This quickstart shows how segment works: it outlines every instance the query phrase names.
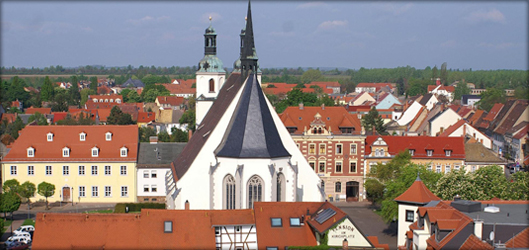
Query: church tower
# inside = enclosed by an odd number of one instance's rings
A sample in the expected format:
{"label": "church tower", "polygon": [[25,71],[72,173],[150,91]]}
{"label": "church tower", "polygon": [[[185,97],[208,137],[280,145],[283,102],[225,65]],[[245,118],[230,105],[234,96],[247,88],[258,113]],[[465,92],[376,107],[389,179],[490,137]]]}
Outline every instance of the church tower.
{"label": "church tower", "polygon": [[253,31],[253,26],[251,12],[251,4],[249,1],[248,6],[248,10],[246,20],[246,26],[241,32],[240,37],[241,41],[240,46],[240,50],[241,50],[239,59],[234,63],[234,72],[241,72],[241,81],[245,81],[248,76],[252,73],[256,74],[258,82],[261,83],[261,77],[262,73],[259,67],[258,58],[255,47]]}
{"label": "church tower", "polygon": [[198,65],[198,70],[196,73],[196,124],[198,126],[211,107],[224,83],[225,79],[226,71],[224,70],[222,61],[216,56],[217,45],[216,40],[217,35],[215,30],[211,24],[211,16],[210,19],[210,26],[205,31],[204,37],[205,49],[204,56]]}

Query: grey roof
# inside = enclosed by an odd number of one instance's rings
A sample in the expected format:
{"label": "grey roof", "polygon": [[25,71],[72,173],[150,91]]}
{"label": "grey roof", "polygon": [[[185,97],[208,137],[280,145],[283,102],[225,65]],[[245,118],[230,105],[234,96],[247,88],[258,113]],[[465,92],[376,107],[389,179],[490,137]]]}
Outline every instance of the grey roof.
{"label": "grey roof", "polygon": [[484,208],[488,206],[485,204],[481,204],[481,210],[478,212],[469,212],[471,213],[462,212],[473,219],[480,219],[484,221],[484,224],[502,224],[521,225],[525,225],[529,226],[529,215],[525,212],[528,208],[526,204],[494,204],[494,206],[499,208],[500,212],[496,213],[492,213],[484,212]]}
{"label": "grey roof", "polygon": [[142,88],[144,87],[144,83],[141,80],[137,79],[133,79],[129,78],[126,82],[121,85],[123,87],[127,87]]}
{"label": "grey roof", "polygon": [[468,104],[468,100],[471,99],[481,99],[481,97],[477,95],[462,95],[462,104]]}
{"label": "grey roof", "polygon": [[260,85],[255,74],[252,73],[248,78],[244,86],[244,88],[223,139],[221,143],[215,152],[218,157],[245,158],[266,158],[287,157],[291,156],[285,148],[280,137]]}
{"label": "grey roof", "polygon": [[182,142],[167,143],[161,142],[153,144],[149,143],[140,143],[139,147],[138,160],[138,167],[147,166],[161,166],[169,167],[170,163],[180,155],[187,143],[180,143]]}
{"label": "grey roof", "polygon": [[423,106],[425,106],[432,97],[434,95],[430,93],[427,94],[424,94],[422,98],[420,99],[419,103]]}
{"label": "grey roof", "polygon": [[505,164],[506,162],[500,158],[492,151],[488,149],[480,143],[476,142],[477,143],[465,143],[465,147],[466,161],[468,163],[477,163],[482,162],[480,163],[501,164]]}

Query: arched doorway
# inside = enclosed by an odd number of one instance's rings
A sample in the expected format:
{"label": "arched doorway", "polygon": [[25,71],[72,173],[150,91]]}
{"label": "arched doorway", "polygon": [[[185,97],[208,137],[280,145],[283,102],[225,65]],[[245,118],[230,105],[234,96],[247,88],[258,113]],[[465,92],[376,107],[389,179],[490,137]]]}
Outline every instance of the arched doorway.
{"label": "arched doorway", "polygon": [[359,182],[354,181],[350,181],[346,183],[346,200],[349,201],[358,201],[359,195]]}
{"label": "arched doorway", "polygon": [[70,201],[71,197],[71,192],[69,191],[71,191],[70,187],[66,187],[66,186],[62,188],[62,200],[63,202],[67,202]]}

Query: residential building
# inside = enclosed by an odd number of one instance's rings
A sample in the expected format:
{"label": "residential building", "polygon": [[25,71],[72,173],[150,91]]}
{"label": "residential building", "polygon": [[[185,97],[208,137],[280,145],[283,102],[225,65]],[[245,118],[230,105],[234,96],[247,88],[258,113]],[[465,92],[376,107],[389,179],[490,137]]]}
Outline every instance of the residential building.
{"label": "residential building", "polygon": [[305,107],[301,103],[298,107],[287,107],[280,117],[283,123],[313,170],[321,178],[325,193],[327,198],[332,201],[337,200],[360,201],[364,199],[363,175],[364,165],[364,143],[365,137],[362,133],[362,126],[360,120],[354,115],[348,113],[344,107]]}
{"label": "residential building", "polygon": [[88,100],[90,100],[94,103],[112,103],[121,104],[123,100],[123,99],[122,95],[110,94],[112,95],[90,95],[88,96]]}
{"label": "residential building", "polygon": [[528,154],[529,150],[527,143],[529,140],[529,122],[524,121],[510,129],[506,132],[504,138],[507,146],[505,152],[510,155],[513,161],[521,164],[524,160],[524,159]]}
{"label": "residential building", "polygon": [[[21,183],[29,181],[37,185],[44,181],[55,185],[56,189],[54,195],[47,200],[51,202],[59,201],[68,202],[136,202],[136,168],[138,145],[138,129],[136,125],[120,126],[112,126],[28,126],[21,130],[20,135],[2,162],[2,181],[15,179]],[[46,199],[37,193],[31,201],[36,201]]]}
{"label": "residential building", "polygon": [[285,249],[295,246],[315,247],[328,238],[327,245],[337,248],[341,248],[346,238],[349,247],[353,249],[389,249],[388,244],[379,244],[377,236],[366,236],[358,226],[340,209],[327,202],[290,202],[286,203],[270,202],[256,202],[254,208],[239,210],[192,210],[194,203],[188,203],[187,210],[144,209],[138,214],[85,214],[41,213],[37,214],[35,227],[39,229],[33,238],[32,249],[97,249],[101,248],[110,249]]}
{"label": "residential building", "polygon": [[390,109],[395,104],[399,105],[403,104],[398,100],[399,99],[390,93],[384,93],[378,96],[377,97],[376,104],[375,108],[378,110]]}
{"label": "residential building", "polygon": [[374,97],[368,92],[360,92],[348,103],[350,107],[351,106],[358,106],[362,105],[367,102],[375,103],[376,101]]}
{"label": "residential building", "polygon": [[430,136],[435,136],[444,132],[444,130],[456,123],[463,118],[453,110],[454,109],[448,108],[443,111],[440,112],[429,120],[428,119],[429,125],[429,130]]}
{"label": "residential building", "polygon": [[359,93],[364,92],[373,93],[377,93],[386,88],[386,92],[394,93],[396,90],[396,84],[394,83],[358,83],[355,88],[355,92]]}
{"label": "residential building", "polygon": [[365,175],[369,174],[371,168],[378,163],[384,164],[390,161],[399,153],[407,150],[411,155],[411,163],[426,165],[427,169],[431,171],[442,172],[449,172],[452,170],[459,170],[463,168],[465,163],[465,153],[464,138],[460,137],[439,137],[417,136],[383,136],[374,135],[366,137],[365,148]]}
{"label": "residential building", "polygon": [[453,100],[453,99],[455,88],[454,86],[445,86],[441,84],[437,84],[439,85],[428,85],[428,93],[445,96],[448,100],[450,102],[454,101]]}
{"label": "residential building", "polygon": [[183,105],[185,100],[184,97],[172,96],[158,96],[155,100],[155,102],[159,108],[160,110],[171,109],[176,110],[183,109]]}
{"label": "residential building", "polygon": [[478,95],[462,95],[461,98],[461,105],[474,107],[477,102],[481,100],[481,97]]}
{"label": "residential building", "polygon": [[461,137],[472,138],[480,143],[487,148],[490,149],[492,148],[492,140],[487,136],[469,124],[464,120],[460,120],[445,130],[438,136],[443,137]]}
{"label": "residential building", "polygon": [[121,85],[121,88],[130,88],[139,89],[143,89],[145,85],[141,80],[137,79],[133,79],[129,78],[126,82]]}
{"label": "residential building", "polygon": [[501,158],[489,148],[487,148],[482,144],[478,142],[473,138],[465,143],[465,152],[466,156],[465,161],[465,168],[466,172],[474,172],[482,167],[495,165],[503,168],[507,164],[506,160]]}

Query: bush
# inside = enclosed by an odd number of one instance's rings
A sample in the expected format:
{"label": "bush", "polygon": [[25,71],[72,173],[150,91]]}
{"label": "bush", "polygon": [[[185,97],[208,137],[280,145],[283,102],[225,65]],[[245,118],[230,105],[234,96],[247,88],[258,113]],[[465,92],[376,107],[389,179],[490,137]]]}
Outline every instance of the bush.
{"label": "bush", "polygon": [[129,212],[140,212],[142,208],[155,209],[165,209],[165,204],[163,203],[119,203],[115,205],[114,213],[125,213],[126,211],[126,207],[130,208],[129,209]]}

